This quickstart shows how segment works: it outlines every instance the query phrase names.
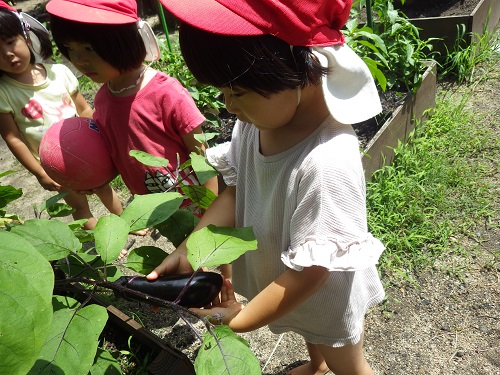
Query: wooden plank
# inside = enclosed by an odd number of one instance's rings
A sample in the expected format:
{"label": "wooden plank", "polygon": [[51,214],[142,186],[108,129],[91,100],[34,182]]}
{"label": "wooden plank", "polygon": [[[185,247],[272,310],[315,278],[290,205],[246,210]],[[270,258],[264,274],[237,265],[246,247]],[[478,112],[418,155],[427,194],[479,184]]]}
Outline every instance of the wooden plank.
{"label": "wooden plank", "polygon": [[411,132],[414,128],[416,123],[426,118],[427,114],[427,110],[435,107],[436,99],[436,64],[434,61],[427,69],[423,76],[423,82],[415,94],[411,95],[394,111],[392,115],[370,141],[366,147],[362,156],[362,161],[365,173],[365,178],[370,181],[373,172],[393,162],[394,154],[393,148],[397,146],[399,141],[405,142]]}
{"label": "wooden plank", "polygon": [[442,40],[436,40],[431,42],[435,50],[443,54],[452,49],[457,38],[458,32],[457,25],[464,24],[466,28],[466,32],[470,31],[472,21],[470,15],[464,15],[462,16],[430,17],[409,19],[410,22],[419,29],[419,36],[421,40],[426,40],[432,38],[439,38]]}
{"label": "wooden plank", "polygon": [[[100,297],[93,294],[91,296],[91,303],[98,304],[106,308],[109,318],[109,323],[113,324],[116,328],[127,332],[143,344],[148,347],[155,357],[148,367],[148,371],[153,375],[195,375],[194,366],[187,356],[179,350],[170,345],[165,341],[161,339],[136,321]],[[73,284],[73,288],[74,297],[81,302],[87,299],[88,295],[83,287],[77,284]]]}
{"label": "wooden plank", "polygon": [[500,1],[496,0],[483,0],[477,6],[472,13],[472,18],[471,33],[479,35],[483,35],[485,29],[489,32],[493,32],[500,19]]}

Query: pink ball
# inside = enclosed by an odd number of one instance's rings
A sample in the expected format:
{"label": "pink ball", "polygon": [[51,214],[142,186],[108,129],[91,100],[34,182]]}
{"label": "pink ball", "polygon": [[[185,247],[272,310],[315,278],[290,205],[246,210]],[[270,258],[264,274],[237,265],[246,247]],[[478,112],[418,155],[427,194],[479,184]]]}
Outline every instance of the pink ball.
{"label": "pink ball", "polygon": [[103,138],[95,122],[91,119],[79,117],[73,117],[53,124],[43,136],[40,145],[39,152],[41,163],[48,176],[63,186],[76,191],[96,188],[112,180],[118,174]]}

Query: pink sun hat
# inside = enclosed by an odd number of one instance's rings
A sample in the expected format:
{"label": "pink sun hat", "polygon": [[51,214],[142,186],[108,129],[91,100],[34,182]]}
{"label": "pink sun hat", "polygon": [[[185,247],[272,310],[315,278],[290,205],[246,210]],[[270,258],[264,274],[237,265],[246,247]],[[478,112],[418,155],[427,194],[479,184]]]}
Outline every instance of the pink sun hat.
{"label": "pink sun hat", "polygon": [[8,4],[3,1],[0,1],[0,8],[3,8],[13,12],[16,12],[17,14],[17,10]]}
{"label": "pink sun hat", "polygon": [[322,79],[323,96],[331,114],[337,121],[346,124],[358,123],[376,116],[382,109],[377,89],[370,71],[361,58],[346,44],[341,29],[348,20],[352,0],[160,0],[167,10],[183,22],[210,33],[232,36],[253,36],[271,34],[293,46],[304,46],[309,47],[322,66],[329,69],[330,73]]}
{"label": "pink sun hat", "polygon": [[179,19],[200,29],[217,34],[246,36],[254,35],[271,34],[285,41],[294,46],[319,46],[344,43],[344,38],[340,30],[346,22],[350,12],[352,0],[300,0],[276,1],[248,0],[244,1],[232,0],[159,0],[163,5]]}
{"label": "pink sun hat", "polygon": [[137,14],[137,4],[135,0],[51,0],[46,6],[46,11],[61,18],[83,23],[110,24],[124,24],[136,22],[139,18]]}
{"label": "pink sun hat", "polygon": [[159,60],[161,55],[158,43],[154,33],[149,25],[145,21],[141,20],[137,13],[137,5],[136,0],[51,0],[46,6],[46,11],[55,16],[72,21],[83,23],[95,24],[118,25],[136,23],[140,35],[144,43],[146,50],[146,54],[145,61],[152,62]]}

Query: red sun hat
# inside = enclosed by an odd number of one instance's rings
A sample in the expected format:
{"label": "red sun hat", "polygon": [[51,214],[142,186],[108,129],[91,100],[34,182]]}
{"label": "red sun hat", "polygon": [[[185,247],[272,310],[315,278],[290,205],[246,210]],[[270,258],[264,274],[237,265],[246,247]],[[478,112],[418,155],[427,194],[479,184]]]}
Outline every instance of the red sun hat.
{"label": "red sun hat", "polygon": [[100,24],[124,24],[133,23],[139,20],[137,12],[137,5],[136,0],[51,0],[46,6],[46,10],[53,15],[69,20],[83,23]]}
{"label": "red sun hat", "polygon": [[271,34],[294,46],[324,46],[344,43],[344,38],[340,30],[346,24],[351,8],[352,0],[160,0],[167,10],[182,21],[200,29],[217,34],[246,36],[267,34]]}
{"label": "red sun hat", "polygon": [[17,10],[8,4],[3,1],[0,1],[0,8],[3,8],[17,13]]}

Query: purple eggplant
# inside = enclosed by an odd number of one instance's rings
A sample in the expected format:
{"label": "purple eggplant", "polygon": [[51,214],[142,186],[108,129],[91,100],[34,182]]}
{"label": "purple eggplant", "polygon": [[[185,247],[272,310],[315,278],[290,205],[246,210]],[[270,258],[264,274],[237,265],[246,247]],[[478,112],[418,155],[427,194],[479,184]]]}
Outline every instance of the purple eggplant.
{"label": "purple eggplant", "polygon": [[[150,296],[173,302],[177,299],[193,274],[176,274],[174,275],[163,275],[152,281],[148,280],[143,276],[123,276],[116,280],[115,283],[125,288],[141,292]],[[198,272],[193,278],[186,289],[178,305],[186,307],[202,307],[212,302],[221,290],[223,279],[220,274],[213,272]],[[149,299],[128,293],[127,290],[114,290],[115,296],[142,301],[154,305]]]}

